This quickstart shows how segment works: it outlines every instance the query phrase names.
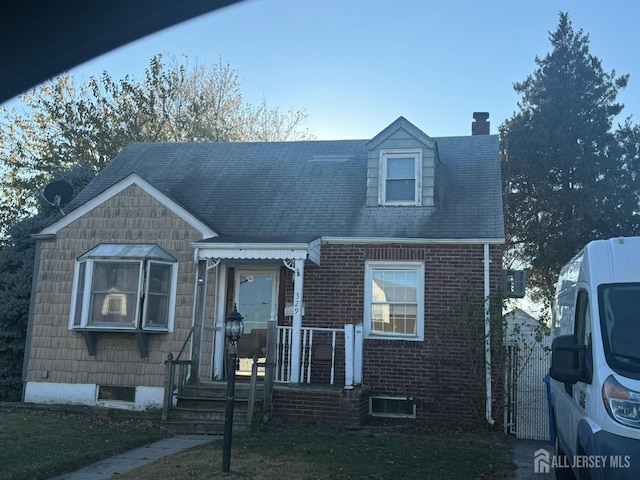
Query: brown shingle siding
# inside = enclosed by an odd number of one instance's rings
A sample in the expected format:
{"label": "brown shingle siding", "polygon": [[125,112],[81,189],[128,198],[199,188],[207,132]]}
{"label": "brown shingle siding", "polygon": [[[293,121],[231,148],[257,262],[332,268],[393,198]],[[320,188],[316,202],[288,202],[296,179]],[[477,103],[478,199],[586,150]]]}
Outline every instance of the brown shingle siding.
{"label": "brown shingle siding", "polygon": [[[165,355],[179,350],[191,326],[191,321],[195,267],[190,242],[201,238],[200,234],[149,195],[136,186],[132,186],[59,231],[55,239],[41,242],[41,254],[35,302],[29,366],[27,381],[47,381],[65,383],[94,383],[98,384],[163,386]],[[82,334],[68,329],[75,259],[100,243],[128,243],[156,243],[179,260],[174,332],[170,334],[151,334],[149,358],[141,358],[134,333],[99,333],[95,358],[89,355]],[[48,371],[48,378],[42,379],[42,371]]]}

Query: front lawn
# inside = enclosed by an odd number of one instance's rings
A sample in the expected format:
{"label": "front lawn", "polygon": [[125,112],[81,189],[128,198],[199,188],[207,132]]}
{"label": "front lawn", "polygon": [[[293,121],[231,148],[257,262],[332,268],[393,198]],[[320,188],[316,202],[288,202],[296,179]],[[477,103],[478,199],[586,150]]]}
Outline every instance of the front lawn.
{"label": "front lawn", "polygon": [[[513,478],[508,439],[500,434],[449,433],[445,434],[424,433],[407,427],[380,426],[355,429],[340,429],[315,426],[268,426],[246,435],[234,434],[231,458],[231,473],[221,474],[222,439],[160,460],[118,477],[123,480],[207,479],[216,478],[239,479],[418,479],[422,480],[473,479],[493,480]],[[62,410],[10,407],[0,404],[0,479],[44,480],[88,465],[99,460],[136,447],[153,442],[168,435],[159,424],[159,415],[109,413],[97,416],[90,410],[67,408]]]}
{"label": "front lawn", "polygon": [[423,480],[498,479],[511,478],[512,466],[507,438],[499,434],[427,434],[404,428],[374,427],[353,430],[303,426],[274,426],[261,429],[250,435],[236,435],[233,439],[230,473],[221,474],[222,440],[163,459],[118,477],[123,480],[204,479],[218,478],[241,479],[418,479]]}
{"label": "front lawn", "polygon": [[91,410],[73,407],[64,409],[46,408],[26,408],[20,404],[13,407],[4,404],[0,409],[0,478],[15,480],[44,480],[56,475],[72,471],[124,451],[156,441],[168,435],[159,425],[159,413],[153,416],[128,412],[96,415]]}

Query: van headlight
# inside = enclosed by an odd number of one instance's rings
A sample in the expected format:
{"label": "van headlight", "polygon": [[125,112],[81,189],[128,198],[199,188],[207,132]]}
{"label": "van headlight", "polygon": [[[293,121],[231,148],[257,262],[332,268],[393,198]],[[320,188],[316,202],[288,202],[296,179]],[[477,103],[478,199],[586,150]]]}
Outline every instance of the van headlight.
{"label": "van headlight", "polygon": [[613,376],[609,376],[605,381],[602,388],[602,394],[604,403],[607,411],[614,420],[620,423],[631,427],[640,428],[640,392],[633,391],[626,388],[616,381]]}

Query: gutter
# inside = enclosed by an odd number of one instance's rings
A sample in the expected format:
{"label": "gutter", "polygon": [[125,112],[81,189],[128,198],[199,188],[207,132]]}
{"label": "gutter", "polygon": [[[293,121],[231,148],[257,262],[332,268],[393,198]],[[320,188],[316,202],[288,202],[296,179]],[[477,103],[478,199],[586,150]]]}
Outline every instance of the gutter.
{"label": "gutter", "polygon": [[389,237],[341,237],[323,236],[321,239],[322,244],[405,244],[430,245],[453,244],[457,245],[462,244],[468,244],[472,245],[483,244],[505,244],[505,238],[441,238],[437,239],[431,238],[411,238]]}
{"label": "gutter", "polygon": [[485,309],[485,328],[484,332],[485,338],[485,382],[486,396],[485,417],[489,425],[494,425],[495,421],[492,417],[492,377],[491,348],[491,343],[490,336],[491,332],[490,317],[490,268],[489,243],[484,243],[484,287]]}

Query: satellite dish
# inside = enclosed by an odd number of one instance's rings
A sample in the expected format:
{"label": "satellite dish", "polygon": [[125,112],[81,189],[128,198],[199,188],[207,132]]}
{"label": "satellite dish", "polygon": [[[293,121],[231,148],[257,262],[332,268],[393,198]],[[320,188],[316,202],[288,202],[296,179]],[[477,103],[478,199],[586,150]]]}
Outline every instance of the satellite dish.
{"label": "satellite dish", "polygon": [[73,194],[73,189],[71,185],[64,181],[54,181],[45,187],[43,194],[44,197],[49,204],[58,208],[62,214],[62,215],[66,215],[62,209],[62,206],[67,205]]}

